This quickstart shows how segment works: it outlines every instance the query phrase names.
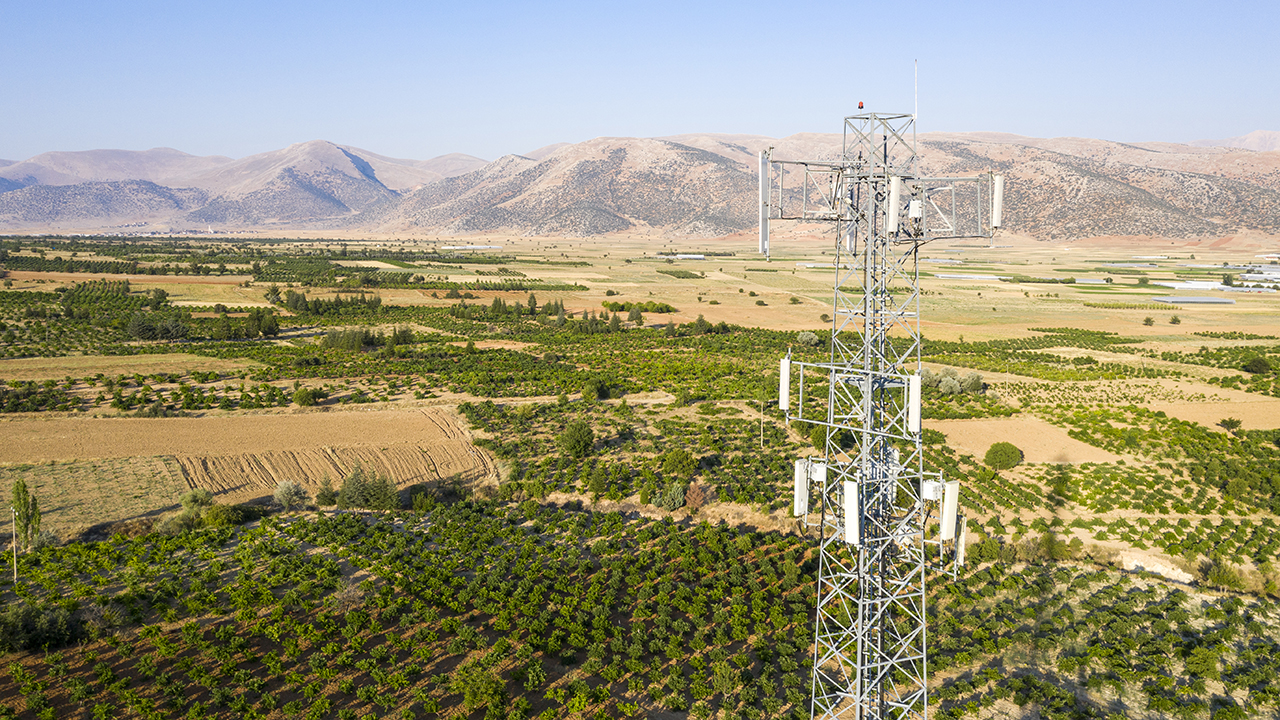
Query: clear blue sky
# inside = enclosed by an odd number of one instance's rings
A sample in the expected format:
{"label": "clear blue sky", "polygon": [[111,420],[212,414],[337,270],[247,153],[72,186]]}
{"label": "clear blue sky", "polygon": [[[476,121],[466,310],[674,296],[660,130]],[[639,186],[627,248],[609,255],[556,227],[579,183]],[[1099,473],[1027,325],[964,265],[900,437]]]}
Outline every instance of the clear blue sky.
{"label": "clear blue sky", "polygon": [[1001,131],[1041,137],[1078,136],[1128,141],[1225,138],[1259,129],[1280,130],[1280,3],[1269,0],[1246,2],[897,2],[827,1],[714,3],[701,0],[626,2],[414,2],[389,0],[278,2],[7,1],[0,10],[3,63],[0,86],[0,158],[19,160],[47,150],[172,147],[196,154],[243,156],[313,139],[327,139],[391,156],[423,159],[454,151],[490,159],[560,141],[575,142],[599,136],[656,136],[688,132],[730,132],[783,136],[799,132],[836,132],[861,99],[874,111],[912,110],[912,60],[920,60],[920,131]]}

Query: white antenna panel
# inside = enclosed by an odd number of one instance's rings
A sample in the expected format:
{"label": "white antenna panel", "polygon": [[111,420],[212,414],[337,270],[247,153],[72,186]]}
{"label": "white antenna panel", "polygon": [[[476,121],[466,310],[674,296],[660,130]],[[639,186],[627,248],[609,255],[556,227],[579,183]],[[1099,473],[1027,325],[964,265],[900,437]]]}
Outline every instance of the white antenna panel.
{"label": "white antenna panel", "polygon": [[780,363],[779,393],[778,391],[779,406],[784,412],[789,410],[790,363],[789,356],[783,358]]}
{"label": "white antenna panel", "polygon": [[895,176],[890,179],[890,187],[888,203],[886,210],[886,231],[890,233],[897,232],[899,224],[899,208],[902,185],[902,181],[900,177]]}
{"label": "white antenna panel", "polygon": [[858,486],[856,481],[846,480],[843,484],[845,543],[852,545],[860,545],[860,510]]}
{"label": "white antenna panel", "polygon": [[940,539],[944,541],[953,540],[955,536],[958,505],[958,499],[959,481],[953,480],[945,483],[942,513],[942,523]]}
{"label": "white antenna panel", "polygon": [[808,478],[810,461],[806,459],[795,460],[793,503],[793,516],[802,517],[808,515]]}
{"label": "white antenna panel", "polygon": [[921,378],[919,374],[914,374],[908,377],[908,429],[910,433],[918,435],[921,431]]}
{"label": "white antenna panel", "polygon": [[1004,188],[1004,179],[1003,175],[995,175],[993,179],[992,209],[991,214],[991,225],[993,229],[998,228],[1002,226],[1002,212]]}
{"label": "white antenna panel", "polygon": [[960,531],[956,546],[956,567],[964,566],[965,557],[967,534],[967,523],[964,517],[959,517],[959,523]]}

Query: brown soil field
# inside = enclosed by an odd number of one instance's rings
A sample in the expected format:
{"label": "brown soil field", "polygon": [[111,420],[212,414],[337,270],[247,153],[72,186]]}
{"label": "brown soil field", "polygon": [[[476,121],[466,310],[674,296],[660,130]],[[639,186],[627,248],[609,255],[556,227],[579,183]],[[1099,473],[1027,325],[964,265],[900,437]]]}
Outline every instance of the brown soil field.
{"label": "brown soil field", "polygon": [[968,453],[981,460],[992,444],[1002,441],[1011,442],[1024,452],[1024,461],[1032,463],[1081,463],[1085,462],[1106,463],[1116,462],[1122,457],[1071,438],[1065,430],[1033,416],[1023,414],[1005,418],[993,418],[958,420],[925,420],[924,426],[944,433],[947,437],[947,445],[956,450]]}
{"label": "brown soil field", "polygon": [[1162,411],[1181,420],[1195,422],[1212,429],[1218,429],[1217,423],[1224,418],[1233,417],[1241,420],[1243,429],[1271,429],[1280,428],[1280,399],[1237,390],[1214,388],[1212,392],[1220,398],[1199,402],[1155,402],[1149,405],[1149,409]]}
{"label": "brown soil field", "polygon": [[268,500],[279,481],[297,481],[314,493],[326,477],[339,487],[344,476],[356,467],[392,478],[399,487],[454,478],[469,485],[496,483],[498,470],[491,456],[473,445],[464,420],[449,406],[414,409],[282,413],[191,418],[23,418],[0,423],[6,442],[0,446],[0,471],[0,483],[24,477],[40,499],[51,498],[44,512],[46,527],[66,536],[95,525],[175,507],[178,496],[189,487],[210,489],[221,503]]}
{"label": "brown soil field", "polygon": [[107,376],[120,375],[201,371],[236,372],[261,366],[258,362],[241,360],[229,360],[176,353],[128,356],[72,356],[49,358],[32,358],[0,359],[0,378],[7,380],[31,380],[60,379],[69,375],[73,377],[91,376],[100,372]]}
{"label": "brown soil field", "polygon": [[16,281],[43,280],[66,284],[81,283],[93,280],[110,280],[114,281],[127,280],[132,284],[139,283],[144,285],[175,284],[210,285],[236,285],[252,279],[252,276],[241,275],[206,276],[194,275],[144,275],[93,273],[40,272],[15,270],[10,272],[9,277]]}

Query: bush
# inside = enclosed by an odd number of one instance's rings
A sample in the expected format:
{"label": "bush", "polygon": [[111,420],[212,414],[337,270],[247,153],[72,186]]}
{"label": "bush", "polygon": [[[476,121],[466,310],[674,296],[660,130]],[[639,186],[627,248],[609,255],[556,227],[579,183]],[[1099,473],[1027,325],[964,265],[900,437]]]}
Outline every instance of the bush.
{"label": "bush", "polygon": [[200,508],[193,508],[168,516],[156,525],[155,532],[164,535],[178,535],[199,528],[202,524]]}
{"label": "bush", "polygon": [[687,481],[692,477],[697,468],[698,463],[696,458],[687,450],[683,448],[678,448],[669,451],[663,456],[662,471],[665,476]]}
{"label": "bush", "polygon": [[52,604],[35,606],[23,601],[8,604],[0,615],[0,652],[48,650],[66,646],[78,640],[83,635],[83,622],[77,617],[72,615],[66,608]]}
{"label": "bush", "polygon": [[209,527],[219,527],[243,524],[247,519],[246,514],[241,507],[233,505],[214,504],[207,509],[203,516],[203,524]]}
{"label": "bush", "polygon": [[310,498],[307,492],[300,484],[290,481],[283,481],[278,484],[273,496],[275,501],[279,504],[287,511],[294,507],[301,507],[305,506],[310,502]]}
{"label": "bush", "polygon": [[801,331],[797,337],[797,341],[799,344],[811,347],[818,347],[821,343],[820,338],[814,333],[810,331]]}
{"label": "bush", "polygon": [[1244,363],[1242,367],[1243,370],[1252,374],[1265,374],[1272,371],[1272,366],[1269,360],[1262,356],[1255,356]]}
{"label": "bush", "polygon": [[212,506],[214,503],[213,497],[211,492],[202,488],[195,488],[183,494],[180,498],[180,503],[185,511],[194,511],[199,512],[200,509]]}
{"label": "bush", "polygon": [[297,389],[293,396],[293,402],[300,407],[307,407],[314,406],[317,401],[317,395],[315,389],[303,387]]}
{"label": "bush", "polygon": [[559,444],[566,453],[575,458],[581,458],[590,453],[594,445],[595,439],[594,432],[588,423],[582,420],[572,421],[563,433],[559,437]]}
{"label": "bush", "polygon": [[610,395],[610,390],[606,381],[597,377],[592,377],[587,380],[582,391],[582,398],[589,400],[609,399]]}
{"label": "bush", "polygon": [[1004,470],[1014,467],[1023,461],[1023,454],[1021,450],[1009,442],[997,442],[990,447],[984,457],[984,464],[995,470]]}
{"label": "bush", "polygon": [[655,503],[658,507],[672,512],[685,504],[686,496],[686,486],[678,481],[672,481],[656,500]]}
{"label": "bush", "polygon": [[955,377],[942,377],[938,385],[938,389],[942,394],[951,395],[959,394],[963,391],[960,383]]}

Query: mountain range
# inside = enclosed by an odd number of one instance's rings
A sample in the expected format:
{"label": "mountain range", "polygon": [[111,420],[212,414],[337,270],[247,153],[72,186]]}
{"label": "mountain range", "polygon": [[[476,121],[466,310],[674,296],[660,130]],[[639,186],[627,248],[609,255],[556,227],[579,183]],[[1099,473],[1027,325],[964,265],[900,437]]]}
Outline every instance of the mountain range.
{"label": "mountain range", "polygon": [[[657,138],[600,138],[578,143],[561,143],[491,161],[456,153],[422,161],[391,158],[358,148],[317,140],[239,159],[190,155],[170,148],[45,153],[20,162],[0,160],[0,228],[15,230],[104,230],[125,225],[157,231],[203,229],[276,229],[455,235],[493,233],[582,236],[651,229],[667,235],[711,237],[749,230],[756,224],[756,155],[767,146],[781,159],[833,159],[840,153],[841,135],[804,133],[777,139],[759,135],[689,134]],[[1203,236],[1249,229],[1280,234],[1280,133],[1261,131],[1223,141],[1125,143],[1079,138],[1042,139],[999,133],[929,133],[918,136],[925,173],[933,176],[996,170],[1007,176],[1005,228],[1041,239],[1069,239],[1104,235]]]}

